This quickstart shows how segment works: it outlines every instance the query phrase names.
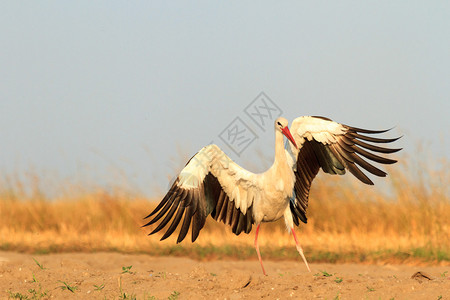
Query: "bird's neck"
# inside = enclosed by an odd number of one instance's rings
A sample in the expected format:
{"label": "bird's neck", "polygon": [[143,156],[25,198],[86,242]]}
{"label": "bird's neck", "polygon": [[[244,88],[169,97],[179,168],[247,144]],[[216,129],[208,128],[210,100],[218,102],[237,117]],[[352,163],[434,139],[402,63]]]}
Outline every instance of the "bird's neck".
{"label": "bird's neck", "polygon": [[276,167],[281,167],[288,166],[284,146],[284,141],[282,133],[278,131],[276,131],[275,136],[275,157],[273,166]]}
{"label": "bird's neck", "polygon": [[274,192],[281,192],[281,194],[277,194],[276,198],[279,200],[285,200],[292,196],[292,192],[294,187],[294,174],[292,169],[289,164],[284,147],[284,141],[283,136],[281,132],[276,131],[275,138],[275,156],[273,165],[271,167],[267,172],[267,176],[264,177],[271,179],[266,183],[272,186]]}

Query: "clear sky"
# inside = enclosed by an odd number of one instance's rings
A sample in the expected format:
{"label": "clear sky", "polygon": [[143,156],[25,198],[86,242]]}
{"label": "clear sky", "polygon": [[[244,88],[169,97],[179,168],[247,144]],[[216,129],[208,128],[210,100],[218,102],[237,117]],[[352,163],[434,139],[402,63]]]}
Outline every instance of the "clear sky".
{"label": "clear sky", "polygon": [[[259,128],[243,110],[263,91],[290,121],[301,115],[321,115],[349,125],[376,129],[395,127],[390,136],[404,135],[396,145],[413,155],[419,142],[423,143],[435,158],[450,157],[449,135],[450,120],[450,1],[444,1],[228,1],[2,1],[0,13],[0,170],[3,175],[33,171],[43,176],[110,186],[125,181],[132,187],[151,196],[161,193],[183,162],[203,146],[213,141],[239,163],[253,171],[263,171],[267,164],[260,163],[260,157],[273,156],[273,126]],[[239,156],[226,146],[219,136],[237,116],[258,136]]]}

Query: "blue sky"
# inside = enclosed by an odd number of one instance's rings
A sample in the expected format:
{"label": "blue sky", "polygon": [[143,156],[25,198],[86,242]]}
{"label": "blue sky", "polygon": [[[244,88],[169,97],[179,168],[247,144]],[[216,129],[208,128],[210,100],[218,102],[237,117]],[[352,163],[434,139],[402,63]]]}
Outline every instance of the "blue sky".
{"label": "blue sky", "polygon": [[[447,138],[450,126],[450,5],[448,1],[298,1],[280,3],[265,1],[196,1],[192,2],[170,1],[3,1],[0,13],[0,141],[1,145],[0,168],[3,175],[33,171],[42,176],[70,182],[98,183],[107,187],[126,182],[131,188],[151,196],[160,194],[188,157],[213,140],[237,162],[254,171],[263,171],[268,162],[261,163],[261,157],[273,156],[273,125],[262,129],[255,125],[243,110],[263,91],[290,120],[303,115],[321,115],[346,124],[374,129],[396,127],[391,134],[405,136],[396,144],[414,157],[419,142],[429,149],[432,158],[450,157],[450,147]],[[233,153],[218,136],[237,116],[259,136],[239,157]]]}

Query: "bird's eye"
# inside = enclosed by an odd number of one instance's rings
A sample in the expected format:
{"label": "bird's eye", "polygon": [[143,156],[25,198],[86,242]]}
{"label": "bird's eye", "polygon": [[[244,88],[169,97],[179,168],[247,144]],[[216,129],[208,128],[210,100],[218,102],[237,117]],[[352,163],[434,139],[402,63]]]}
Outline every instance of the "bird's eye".
{"label": "bird's eye", "polygon": [[279,122],[276,123],[280,126],[281,126],[283,125]]}

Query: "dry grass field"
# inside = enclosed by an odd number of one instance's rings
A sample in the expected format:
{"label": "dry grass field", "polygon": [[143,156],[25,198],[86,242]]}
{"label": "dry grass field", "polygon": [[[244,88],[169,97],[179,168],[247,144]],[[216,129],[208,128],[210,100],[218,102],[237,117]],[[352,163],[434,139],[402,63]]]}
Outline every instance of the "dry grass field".
{"label": "dry grass field", "polygon": [[[450,208],[449,189],[450,183],[449,162],[444,159],[431,168],[424,163],[413,164],[411,158],[403,156],[399,163],[388,168],[389,177],[383,179],[388,185],[367,186],[355,180],[350,176],[331,176],[322,174],[313,182],[308,213],[308,224],[299,227],[300,239],[309,262],[354,262],[358,263],[397,262],[450,264]],[[114,251],[125,253],[142,253],[154,255],[188,256],[199,259],[229,258],[240,259],[256,257],[253,246],[254,230],[248,235],[235,236],[228,227],[209,218],[197,241],[193,245],[189,238],[177,245],[173,236],[160,243],[160,235],[146,236],[152,228],[140,228],[144,223],[143,217],[153,209],[159,199],[148,199],[118,190],[111,192],[100,189],[83,192],[75,187],[55,198],[47,198],[39,183],[39,177],[35,176],[30,187],[16,178],[4,177],[0,191],[0,250],[42,254],[73,251],[79,252]],[[262,224],[259,242],[263,258],[278,259],[298,259],[293,238],[287,234],[283,221],[272,224]]]}

